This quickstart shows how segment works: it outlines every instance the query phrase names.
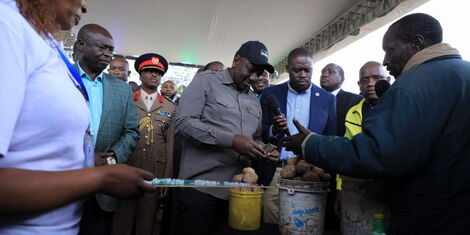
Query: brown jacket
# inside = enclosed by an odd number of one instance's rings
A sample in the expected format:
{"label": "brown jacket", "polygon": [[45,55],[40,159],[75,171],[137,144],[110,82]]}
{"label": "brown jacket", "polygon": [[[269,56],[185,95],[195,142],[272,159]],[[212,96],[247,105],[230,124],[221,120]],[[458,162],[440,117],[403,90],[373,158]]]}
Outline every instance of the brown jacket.
{"label": "brown jacket", "polygon": [[[134,94],[134,98],[139,118],[139,123],[140,139],[135,150],[129,159],[128,164],[151,172],[158,178],[165,177],[173,177],[172,173],[173,169],[173,156],[174,134],[174,130],[173,126],[176,106],[173,102],[159,94],[158,95],[150,110],[148,112],[140,94],[140,90]],[[152,120],[153,132],[149,132],[149,126],[145,125],[148,117]]]}
{"label": "brown jacket", "polygon": [[[127,164],[152,172],[157,178],[173,178],[173,154],[174,134],[173,127],[176,105],[171,101],[158,94],[157,98],[148,112],[139,91],[134,94],[134,98],[139,119],[140,138],[137,147],[128,160]],[[142,197],[131,200],[121,200],[113,222],[113,235],[129,235],[133,234],[133,226],[136,234],[147,234],[154,235],[159,234],[160,226],[160,222],[157,218],[157,214],[159,206],[159,190],[154,193],[145,193]]]}

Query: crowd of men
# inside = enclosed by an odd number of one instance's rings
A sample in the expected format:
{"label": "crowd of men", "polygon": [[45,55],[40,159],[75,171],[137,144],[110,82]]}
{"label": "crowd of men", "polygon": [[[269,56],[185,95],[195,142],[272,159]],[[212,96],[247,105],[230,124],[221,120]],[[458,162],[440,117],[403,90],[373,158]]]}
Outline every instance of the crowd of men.
{"label": "crowd of men", "polygon": [[[114,42],[110,31],[97,24],[87,24],[80,29],[74,47],[74,68],[83,83],[89,109],[89,129],[94,148],[93,163],[95,168],[124,164],[150,172],[154,177],[229,181],[244,168],[250,166],[257,170],[259,184],[276,186],[285,161],[298,156],[336,175],[331,181],[326,212],[325,231],[340,232],[341,204],[341,178],[346,177],[387,180],[391,195],[387,205],[391,210],[389,231],[394,234],[455,234],[464,232],[470,220],[470,136],[468,132],[470,128],[470,64],[462,59],[457,50],[442,42],[442,28],[437,20],[427,14],[412,14],[402,18],[390,26],[383,39],[383,49],[386,53],[383,62],[369,61],[357,70],[360,96],[340,89],[346,77],[341,66],[333,63],[326,65],[318,76],[320,87],[312,83],[314,61],[310,52],[302,47],[291,50],[287,58],[286,72],[290,75],[287,82],[270,86],[270,76],[274,71],[266,45],[258,41],[247,41],[235,52],[230,67],[214,60],[201,68],[181,95],[177,94],[174,81],[160,82],[170,66],[165,56],[152,52],[143,54],[135,60],[135,69],[139,75],[141,86],[126,83],[130,74],[128,61],[122,56],[113,56]],[[228,190],[219,188],[180,188],[170,191],[167,187],[147,191],[132,199],[117,198],[98,190],[84,200],[79,234],[123,234],[216,234],[226,230],[228,219]],[[263,201],[263,222],[275,225],[279,222],[279,190],[271,186],[265,191]],[[391,82],[387,69],[397,80],[387,91],[377,94],[375,86],[379,81]],[[270,105],[273,96],[279,102],[280,113],[274,112]]]}
{"label": "crowd of men", "polygon": [[[283,162],[299,155],[333,173],[370,178],[382,178],[386,171],[377,161],[373,166],[363,166],[360,158],[351,166],[339,164],[329,159],[330,155],[342,157],[349,165],[351,160],[345,160],[349,154],[383,154],[373,145],[374,152],[355,152],[340,154],[343,146],[331,153],[327,147],[318,146],[309,152],[308,147],[314,143],[307,142],[304,150],[298,150],[302,143],[295,137],[302,136],[302,141],[313,135],[330,136],[329,145],[344,141],[337,137],[345,136],[353,141],[359,141],[354,137],[363,132],[363,121],[374,116],[387,115],[394,106],[383,108],[380,113],[374,111],[378,99],[374,84],[381,79],[390,82],[390,77],[381,63],[373,61],[366,62],[358,71],[360,95],[344,91],[341,87],[345,79],[344,72],[340,65],[332,63],[326,65],[321,71],[318,88],[312,81],[313,62],[311,53],[303,48],[293,49],[288,56],[287,62],[288,82],[270,86],[269,74],[275,70],[268,62],[268,50],[264,44],[258,41],[248,41],[236,52],[230,67],[225,69],[220,61],[210,62],[196,74],[191,83],[179,98],[173,81],[159,82],[168,69],[168,61],[161,55],[149,52],[136,59],[135,68],[139,74],[142,84],[132,93],[125,83],[130,73],[126,58],[119,56],[112,58],[113,46],[111,34],[100,25],[90,24],[81,28],[76,45],[79,53],[76,65],[92,98],[90,102],[90,118],[96,139],[95,165],[125,163],[151,172],[158,177],[228,181],[244,167],[253,166],[259,176],[258,184],[275,186],[279,180]],[[172,191],[172,199],[167,201],[163,211],[170,222],[162,227],[161,209],[163,200],[170,192],[165,188],[133,200],[116,200],[104,194],[98,194],[87,199],[81,226],[81,234],[156,234],[160,233],[181,234],[208,234],[215,233],[227,225],[228,193],[223,189],[199,188],[183,188]],[[407,61],[394,61],[388,52],[399,37],[418,37],[420,43],[414,51],[418,52],[431,45],[427,40],[434,35],[421,33],[420,28],[404,29],[401,22],[411,18],[432,28],[438,26],[431,16],[416,14],[397,22],[390,28],[384,39],[384,48],[387,54],[384,64],[398,80],[402,68],[394,69],[399,64]],[[325,231],[339,231],[341,210],[341,178],[339,174],[331,182],[331,191],[328,197],[325,224]],[[273,224],[278,224],[279,206],[278,188],[274,187],[266,190],[263,200],[263,222]],[[275,96],[279,103],[281,115],[272,112],[269,106],[269,96]],[[366,127],[370,134],[385,127],[380,126],[373,129]],[[367,169],[373,173],[359,172],[354,169]],[[109,65],[110,76],[102,71]],[[397,169],[402,175],[411,173],[407,171]],[[395,30],[406,31],[397,36]],[[267,146],[288,146],[277,149]],[[413,53],[403,49],[411,57]],[[391,223],[401,229],[399,224]]]}

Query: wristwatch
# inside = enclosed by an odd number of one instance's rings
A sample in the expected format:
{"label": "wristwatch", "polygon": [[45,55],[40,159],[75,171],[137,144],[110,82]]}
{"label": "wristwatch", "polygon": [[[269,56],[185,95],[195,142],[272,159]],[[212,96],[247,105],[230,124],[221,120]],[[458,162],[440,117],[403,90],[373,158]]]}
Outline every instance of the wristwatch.
{"label": "wristwatch", "polygon": [[106,164],[109,165],[113,165],[117,164],[116,159],[114,157],[110,156],[108,157],[106,157]]}
{"label": "wristwatch", "polygon": [[110,151],[110,154],[111,152],[113,156],[110,156],[106,157],[106,164],[109,165],[113,165],[117,164],[117,162],[115,156],[116,156],[114,152],[115,151]]}

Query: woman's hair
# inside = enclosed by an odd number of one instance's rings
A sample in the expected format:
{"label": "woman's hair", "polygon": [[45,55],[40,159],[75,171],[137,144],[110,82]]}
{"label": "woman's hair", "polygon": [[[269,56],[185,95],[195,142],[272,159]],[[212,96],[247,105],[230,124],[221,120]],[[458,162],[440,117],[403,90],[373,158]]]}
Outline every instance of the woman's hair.
{"label": "woman's hair", "polygon": [[32,24],[37,32],[46,36],[50,33],[54,33],[60,29],[59,25],[55,21],[55,16],[56,16],[54,8],[44,3],[40,0],[16,0],[16,2],[21,14]]}

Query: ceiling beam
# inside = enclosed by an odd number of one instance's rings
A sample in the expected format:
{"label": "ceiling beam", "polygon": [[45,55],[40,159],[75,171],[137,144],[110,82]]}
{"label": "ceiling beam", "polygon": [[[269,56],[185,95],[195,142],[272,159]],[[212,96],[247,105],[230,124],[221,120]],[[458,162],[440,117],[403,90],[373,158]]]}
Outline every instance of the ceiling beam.
{"label": "ceiling beam", "polygon": [[[328,25],[302,45],[306,49],[310,51],[313,55],[316,53],[327,49],[350,35],[358,35],[361,27],[366,24],[369,23],[375,19],[384,15],[400,4],[403,0],[362,0],[356,4],[342,15]],[[287,58],[286,56],[283,60],[274,66],[277,72],[276,74],[279,75],[286,72]],[[273,77],[273,79],[277,79],[277,77]]]}

